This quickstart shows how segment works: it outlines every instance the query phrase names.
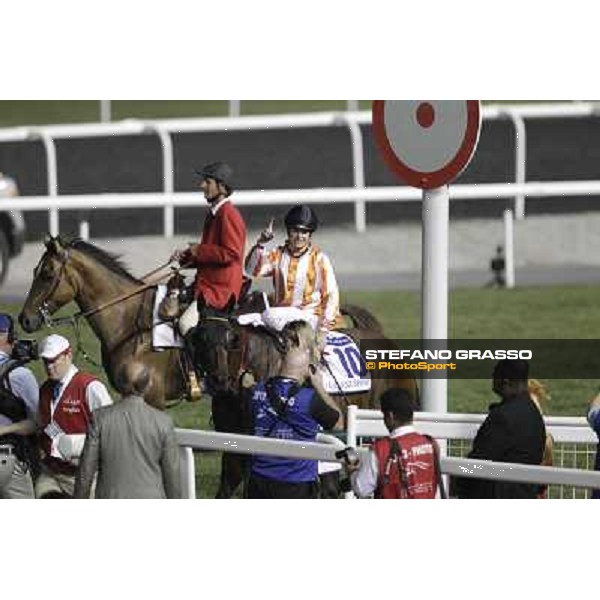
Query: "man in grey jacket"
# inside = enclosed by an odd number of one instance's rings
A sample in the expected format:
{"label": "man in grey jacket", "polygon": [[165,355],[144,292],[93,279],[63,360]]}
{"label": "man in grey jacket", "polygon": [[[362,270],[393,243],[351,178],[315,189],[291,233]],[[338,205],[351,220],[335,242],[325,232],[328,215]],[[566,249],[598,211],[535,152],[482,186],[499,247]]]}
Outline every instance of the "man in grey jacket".
{"label": "man in grey jacket", "polygon": [[179,453],[173,423],[169,416],[145,403],[143,396],[149,384],[150,376],[148,369],[139,363],[134,363],[123,368],[117,376],[117,386],[125,392],[122,400],[112,405],[95,411],[86,440],[77,476],[74,498],[88,498],[96,471],[98,475],[95,497],[99,499],[111,498],[150,499],[180,498],[180,476]]}

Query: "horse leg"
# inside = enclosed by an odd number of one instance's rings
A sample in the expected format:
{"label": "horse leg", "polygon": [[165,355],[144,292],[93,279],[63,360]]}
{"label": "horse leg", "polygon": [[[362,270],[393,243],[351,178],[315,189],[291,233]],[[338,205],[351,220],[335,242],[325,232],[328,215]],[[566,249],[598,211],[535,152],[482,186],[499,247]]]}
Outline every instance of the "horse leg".
{"label": "horse leg", "polygon": [[223,453],[221,461],[221,470],[219,486],[216,496],[217,499],[228,499],[232,498],[239,485],[244,481],[244,477],[246,472],[248,457],[241,454]]}
{"label": "horse leg", "polygon": [[340,470],[322,473],[319,477],[320,481],[320,499],[338,499],[340,495]]}
{"label": "horse leg", "polygon": [[[212,412],[215,430],[220,432],[233,433],[244,433],[243,398],[231,392],[215,393],[212,400]],[[223,453],[221,463],[220,485],[215,498],[224,499],[231,498],[244,478],[248,464],[248,457],[239,454]]]}

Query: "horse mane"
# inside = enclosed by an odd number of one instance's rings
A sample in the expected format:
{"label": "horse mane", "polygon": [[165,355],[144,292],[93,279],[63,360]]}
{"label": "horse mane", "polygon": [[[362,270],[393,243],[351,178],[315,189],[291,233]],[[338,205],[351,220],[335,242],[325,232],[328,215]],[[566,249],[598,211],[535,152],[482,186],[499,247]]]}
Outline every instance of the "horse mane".
{"label": "horse mane", "polygon": [[76,250],[89,257],[102,265],[112,272],[125,278],[134,283],[141,283],[140,280],[132,275],[122,261],[120,255],[113,254],[77,237],[65,242],[66,247]]}
{"label": "horse mane", "polygon": [[246,363],[246,368],[255,374],[258,379],[267,379],[278,374],[281,366],[282,355],[277,343],[275,341],[273,334],[263,327],[244,327],[247,332]]}
{"label": "horse mane", "polygon": [[383,326],[381,323],[371,312],[364,308],[356,305],[347,304],[340,307],[341,314],[350,318],[355,328],[380,333],[383,337]]}

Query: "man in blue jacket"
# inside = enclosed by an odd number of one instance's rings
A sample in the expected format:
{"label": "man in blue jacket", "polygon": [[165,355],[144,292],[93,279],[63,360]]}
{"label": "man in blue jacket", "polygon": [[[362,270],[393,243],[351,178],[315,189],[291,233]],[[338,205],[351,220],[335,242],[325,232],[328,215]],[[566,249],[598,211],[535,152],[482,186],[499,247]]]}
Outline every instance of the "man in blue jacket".
{"label": "man in blue jacket", "polygon": [[[320,371],[311,364],[312,349],[299,346],[288,350],[284,357],[278,375],[256,385],[251,398],[251,407],[254,420],[254,435],[261,437],[305,441],[314,441],[321,427],[326,430],[343,427],[343,416],[335,402],[324,389]],[[248,497],[266,499],[305,499],[316,498],[318,494],[318,471],[317,461],[273,456],[255,455],[252,462],[248,487]]]}

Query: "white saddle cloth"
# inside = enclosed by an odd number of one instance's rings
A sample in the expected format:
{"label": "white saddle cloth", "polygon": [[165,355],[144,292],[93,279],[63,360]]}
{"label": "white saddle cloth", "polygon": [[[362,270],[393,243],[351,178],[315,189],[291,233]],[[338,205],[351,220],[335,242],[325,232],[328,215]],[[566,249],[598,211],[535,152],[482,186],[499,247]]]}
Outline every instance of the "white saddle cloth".
{"label": "white saddle cloth", "polygon": [[174,328],[172,322],[168,322],[161,320],[158,316],[158,311],[160,303],[167,294],[167,285],[159,285],[157,288],[153,310],[153,348],[156,350],[161,350],[169,348],[183,347],[183,339]]}
{"label": "white saddle cloth", "polygon": [[371,380],[357,345],[349,336],[340,332],[333,331],[328,334],[326,347],[323,358],[327,366],[323,369],[324,381],[324,386],[327,392],[333,395],[368,392],[371,388]]}

